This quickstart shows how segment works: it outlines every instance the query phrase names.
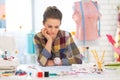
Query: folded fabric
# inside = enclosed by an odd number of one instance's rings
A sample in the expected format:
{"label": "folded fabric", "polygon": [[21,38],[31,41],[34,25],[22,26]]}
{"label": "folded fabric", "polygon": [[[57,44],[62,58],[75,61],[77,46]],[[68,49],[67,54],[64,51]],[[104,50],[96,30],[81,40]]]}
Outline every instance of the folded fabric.
{"label": "folded fabric", "polygon": [[112,36],[108,34],[106,34],[107,37],[109,42],[113,45],[116,43]]}

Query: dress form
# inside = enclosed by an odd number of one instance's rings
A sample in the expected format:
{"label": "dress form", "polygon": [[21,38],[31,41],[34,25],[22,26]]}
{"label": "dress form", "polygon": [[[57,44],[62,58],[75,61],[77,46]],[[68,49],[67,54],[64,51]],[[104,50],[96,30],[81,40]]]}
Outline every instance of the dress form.
{"label": "dress form", "polygon": [[[97,26],[98,19],[101,15],[96,7],[97,5],[98,7],[97,2],[93,2],[92,0],[82,0],[82,6],[83,12],[80,7],[81,7],[80,1],[74,3],[74,11],[73,16],[72,16],[76,24],[76,28],[75,37],[76,38],[82,41],[84,41],[84,37],[85,35],[85,40],[88,41],[92,41],[98,39],[99,36]],[[85,26],[83,26],[83,24],[82,19],[83,21],[83,15],[84,17],[84,24]],[[85,28],[85,30],[84,32],[83,27]]]}

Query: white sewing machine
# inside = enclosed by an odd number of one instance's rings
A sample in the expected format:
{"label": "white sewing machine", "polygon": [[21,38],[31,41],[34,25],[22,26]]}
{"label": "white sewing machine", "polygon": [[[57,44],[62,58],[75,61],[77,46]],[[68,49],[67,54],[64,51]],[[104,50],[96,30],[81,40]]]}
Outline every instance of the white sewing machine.
{"label": "white sewing machine", "polygon": [[[15,70],[18,65],[20,64],[20,60],[16,57],[14,56],[15,57],[11,59],[9,57],[12,56],[14,53],[15,55],[15,41],[13,36],[5,35],[0,35],[0,51],[1,49],[0,54],[0,70]],[[8,55],[7,53],[5,56],[5,51],[9,52],[9,56]],[[8,58],[10,59],[6,59]]]}
{"label": "white sewing machine", "polygon": [[18,58],[16,58],[10,61],[8,60],[3,60],[1,57],[0,60],[0,71],[9,71],[7,70],[11,71],[15,71],[16,69],[20,64],[20,62]]}

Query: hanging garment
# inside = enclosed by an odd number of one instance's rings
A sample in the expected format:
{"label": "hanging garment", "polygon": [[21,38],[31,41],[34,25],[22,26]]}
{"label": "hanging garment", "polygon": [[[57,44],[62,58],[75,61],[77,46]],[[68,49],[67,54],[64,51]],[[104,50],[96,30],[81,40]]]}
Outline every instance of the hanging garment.
{"label": "hanging garment", "polygon": [[98,30],[98,22],[100,15],[100,14],[97,7],[97,2],[92,2],[91,0],[87,2],[81,2],[83,1],[77,2],[75,2],[74,5],[74,11],[73,16],[72,16],[76,24],[76,32],[75,37],[80,40],[84,41],[84,45],[86,40],[87,41],[96,40],[100,35],[100,26]]}
{"label": "hanging garment", "polygon": [[115,40],[116,42],[115,47],[117,48],[113,48],[115,52],[114,55],[116,61],[119,62],[120,62],[120,6],[118,6],[118,26],[116,32]]}
{"label": "hanging garment", "polygon": [[106,34],[106,36],[108,39],[108,40],[112,45],[114,52],[115,50],[114,56],[116,61],[119,62],[120,62],[120,32],[119,31],[120,29],[117,29],[117,33],[115,41],[113,38],[110,34]]}

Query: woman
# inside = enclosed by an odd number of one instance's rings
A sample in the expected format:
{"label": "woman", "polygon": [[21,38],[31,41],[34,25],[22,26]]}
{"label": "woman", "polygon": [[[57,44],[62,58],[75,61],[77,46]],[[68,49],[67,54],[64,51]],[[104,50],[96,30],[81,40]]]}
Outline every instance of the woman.
{"label": "woman", "polygon": [[45,11],[43,17],[43,22],[44,28],[42,28],[41,32],[39,32],[34,36],[34,40],[36,49],[36,53],[38,54],[38,61],[40,65],[45,66],[50,66],[59,65],[57,66],[65,65],[78,64],[76,63],[80,64],[82,63],[82,59],[81,61],[82,56],[79,51],[72,38],[71,34],[69,32],[65,31],[59,29],[61,24],[62,16],[62,14],[60,10],[55,6],[49,6]]}

